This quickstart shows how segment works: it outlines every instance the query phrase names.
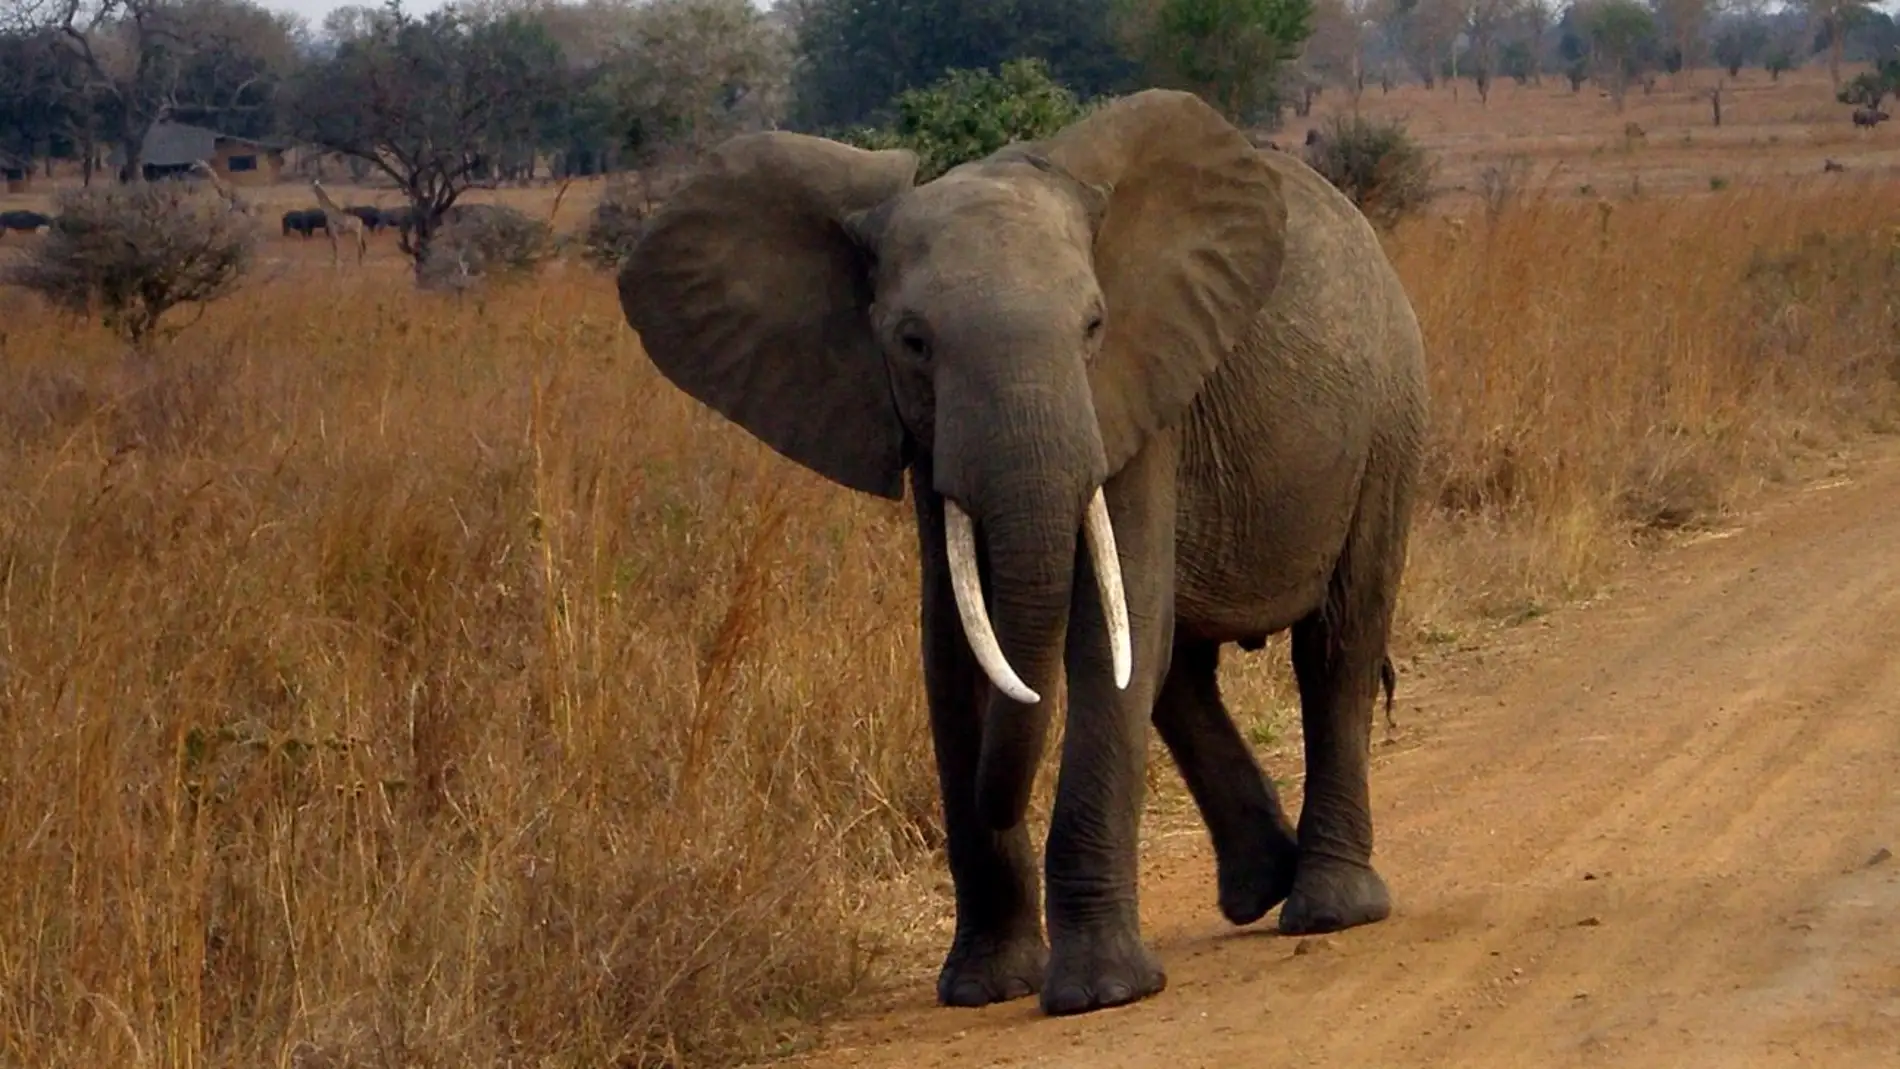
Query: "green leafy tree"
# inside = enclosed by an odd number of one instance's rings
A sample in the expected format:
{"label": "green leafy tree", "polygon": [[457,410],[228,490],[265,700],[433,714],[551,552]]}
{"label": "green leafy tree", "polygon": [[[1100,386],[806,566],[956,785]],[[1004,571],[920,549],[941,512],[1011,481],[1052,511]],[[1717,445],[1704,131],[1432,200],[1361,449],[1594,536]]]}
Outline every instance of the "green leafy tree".
{"label": "green leafy tree", "polygon": [[[56,44],[63,54],[51,61],[59,79],[71,88],[62,105],[80,119],[78,137],[89,150],[94,139],[119,146],[126,177],[140,177],[144,141],[149,130],[162,119],[176,119],[243,132],[264,133],[274,122],[271,110],[274,89],[296,62],[290,19],[244,0],[43,0],[15,5],[5,12],[8,28]],[[35,65],[43,68],[49,59],[41,55]]]}
{"label": "green leafy tree", "polygon": [[1878,62],[1874,69],[1860,73],[1846,83],[1837,94],[1837,98],[1841,103],[1859,107],[1878,108],[1885,97],[1891,94],[1900,94],[1900,60],[1886,59]]}
{"label": "green leafy tree", "polygon": [[1656,20],[1651,10],[1636,0],[1599,0],[1581,13],[1581,25],[1590,50],[1597,77],[1607,84],[1617,109],[1621,111],[1628,85],[1658,59]]}
{"label": "green leafy tree", "polygon": [[1054,78],[1086,98],[1131,87],[1136,70],[1117,44],[1112,19],[1112,0],[779,0],[793,26],[799,62],[793,82],[793,119],[802,128],[819,129],[890,122],[896,96],[908,90],[929,87],[951,70],[994,70],[1007,61],[1023,58],[1044,59]]}
{"label": "green leafy tree", "polygon": [[1314,7],[1312,0],[1122,0],[1121,17],[1127,41],[1154,83],[1196,93],[1234,122],[1251,123],[1277,107],[1274,77],[1281,66],[1297,57],[1313,31]]}
{"label": "green leafy tree", "polygon": [[1794,69],[1794,62],[1792,51],[1784,46],[1777,46],[1768,55],[1764,61],[1764,69],[1770,73],[1772,81],[1778,81],[1780,74]]}
{"label": "green leafy tree", "polygon": [[928,181],[960,163],[981,158],[1012,142],[1047,137],[1084,115],[1086,109],[1069,90],[1053,80],[1046,64],[1031,58],[1004,63],[999,73],[986,70],[953,70],[931,87],[906,91],[895,100],[898,117],[889,128],[859,128],[843,133],[842,139],[866,148],[908,147],[919,155],[918,181]]}
{"label": "green leafy tree", "polygon": [[1768,45],[1768,32],[1757,20],[1730,25],[1723,29],[1716,38],[1713,47],[1715,57],[1731,77],[1737,77],[1743,67],[1763,54]]}
{"label": "green leafy tree", "polygon": [[84,75],[75,57],[54,30],[38,29],[21,32],[0,33],[0,154],[24,161],[46,156],[67,154],[82,138],[91,116],[86,102]]}

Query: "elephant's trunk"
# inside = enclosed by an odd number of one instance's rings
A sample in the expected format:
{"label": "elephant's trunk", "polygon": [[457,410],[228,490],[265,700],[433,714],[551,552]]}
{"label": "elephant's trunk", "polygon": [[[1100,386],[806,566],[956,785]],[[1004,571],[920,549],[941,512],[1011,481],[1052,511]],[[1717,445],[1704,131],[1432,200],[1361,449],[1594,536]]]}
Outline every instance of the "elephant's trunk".
{"label": "elephant's trunk", "polygon": [[989,315],[980,338],[939,337],[944,348],[982,356],[940,362],[936,373],[932,487],[943,496],[946,560],[965,638],[992,689],[983,713],[976,803],[987,824],[998,829],[1016,826],[1025,812],[1047,732],[1069,624],[1079,536],[1095,562],[1118,684],[1129,677],[1127,623],[1119,566],[1106,566],[1116,556],[1101,488],[1108,471],[1084,361],[1062,355],[1063,337],[1050,332],[1042,303],[1026,299],[1016,315]]}
{"label": "elephant's trunk", "polygon": [[[951,557],[953,582],[968,641],[994,686],[983,711],[981,751],[977,770],[976,803],[986,823],[997,830],[1016,826],[1025,814],[1050,723],[1069,621],[1081,504],[1080,496],[1046,483],[1007,495],[1008,510],[985,509],[977,512],[978,530],[989,574],[990,605],[963,604],[962,598],[982,590],[975,582],[955,577],[963,568]],[[954,538],[959,522],[949,518],[962,510],[953,500],[946,500],[946,533]],[[1024,702],[1009,693],[1008,675],[1016,677],[1033,701]],[[987,657],[1012,669],[1002,680],[983,661]],[[982,651],[992,638],[996,644],[993,658]],[[988,627],[972,626],[981,619]]]}
{"label": "elephant's trunk", "polygon": [[[956,604],[965,635],[981,668],[998,690],[1015,702],[1031,706],[1040,702],[1040,695],[1026,685],[1008,662],[990,621],[981,585],[973,526],[967,514],[953,501],[946,501],[945,517],[947,554]],[[1090,501],[1083,525],[1084,543],[1089,555],[1107,625],[1116,687],[1126,688],[1132,672],[1131,639],[1119,559],[1104,492],[1098,487]]]}
{"label": "elephant's trunk", "polygon": [[987,605],[977,563],[977,534],[970,517],[953,499],[944,500],[947,564],[964,633],[979,665],[996,689],[983,713],[982,745],[977,777],[977,805],[991,827],[1014,827],[1025,813],[1047,734],[1057,674],[1061,666],[1077,564],[1078,532],[1093,561],[1117,684],[1125,687],[1130,671],[1128,620],[1118,556],[1102,490],[1092,492],[1084,516],[1078,516],[1073,493],[1034,493],[1028,507],[983,524],[982,544],[989,568],[991,604]]}

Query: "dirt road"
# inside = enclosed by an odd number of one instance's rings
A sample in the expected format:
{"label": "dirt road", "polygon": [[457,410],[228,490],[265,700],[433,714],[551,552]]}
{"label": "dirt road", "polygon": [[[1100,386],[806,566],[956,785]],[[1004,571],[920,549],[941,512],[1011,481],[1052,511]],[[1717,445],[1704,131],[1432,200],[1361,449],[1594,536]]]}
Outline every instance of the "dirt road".
{"label": "dirt road", "polygon": [[973,1012],[935,1009],[924,972],[871,1015],[839,1024],[807,1065],[872,1067],[1205,1067],[1278,1066],[1634,1067],[1900,1066],[1900,857],[1900,764],[1900,451],[1884,448],[1836,478],[1781,497],[1731,530],[1665,551],[1637,567],[1610,597],[1520,630],[1502,647],[1402,683],[1404,738],[1382,749],[1373,780],[1378,839],[1375,859],[1393,887],[1395,915],[1386,923],[1302,943],[1271,932],[1272,919],[1234,930],[1216,914],[1211,859],[1200,831],[1161,837],[1143,864],[1143,924],[1171,976],[1167,991],[1135,1006],[1065,1020],[1040,1018],[1031,999]]}

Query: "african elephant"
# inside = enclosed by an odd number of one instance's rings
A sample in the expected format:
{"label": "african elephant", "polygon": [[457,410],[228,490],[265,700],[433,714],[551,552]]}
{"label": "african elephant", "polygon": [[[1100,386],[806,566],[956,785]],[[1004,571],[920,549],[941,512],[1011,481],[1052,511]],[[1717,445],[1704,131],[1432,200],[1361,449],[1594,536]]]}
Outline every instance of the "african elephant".
{"label": "african elephant", "polygon": [[[1388,888],[1373,868],[1367,768],[1372,710],[1382,681],[1390,694],[1389,629],[1405,557],[1427,412],[1421,336],[1410,304],[1370,225],[1347,199],[1292,155],[1254,149],[1242,133],[1192,94],[1152,89],[1115,100],[1042,142],[1014,144],[917,186],[915,156],[778,131],[728,139],[652,218],[618,277],[622,311],[667,379],[787,457],[855,490],[900,500],[907,468],[920,544],[923,666],[954,887],[957,928],[936,989],[942,1004],[972,1006],[1039,993],[1044,1012],[1064,1015],[1133,1001],[1162,990],[1166,976],[1138,930],[1136,855],[1147,724],[1152,720],[1197,803],[1216,851],[1220,908],[1233,924],[1253,923],[1280,902],[1282,932],[1323,932],[1379,921],[1390,913]],[[1288,628],[1302,706],[1307,781],[1296,828],[1232,721],[1216,685],[1221,646],[1255,649]],[[1048,939],[1025,815],[1059,669],[1069,682],[1066,733],[1043,865]]]}

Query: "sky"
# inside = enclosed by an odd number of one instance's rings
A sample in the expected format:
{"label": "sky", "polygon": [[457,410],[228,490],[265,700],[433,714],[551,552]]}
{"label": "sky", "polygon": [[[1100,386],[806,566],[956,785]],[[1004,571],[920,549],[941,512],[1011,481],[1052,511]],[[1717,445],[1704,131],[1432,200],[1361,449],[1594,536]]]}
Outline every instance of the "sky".
{"label": "sky", "polygon": [[[271,10],[285,11],[303,16],[313,30],[320,27],[323,19],[329,12],[340,7],[349,6],[357,0],[259,0],[260,5]],[[444,0],[404,0],[405,9],[417,14],[422,14],[441,6]],[[376,6],[377,0],[367,0],[363,6]]]}
{"label": "sky", "polygon": [[[383,0],[256,0],[260,5],[268,9],[290,12],[303,16],[313,30],[320,28],[323,18],[331,11],[344,6],[379,6]],[[404,0],[404,9],[414,14],[423,14],[441,7],[447,0]],[[757,6],[771,7],[777,0],[753,0]]]}
{"label": "sky", "polygon": [[[319,28],[324,17],[334,9],[356,3],[374,7],[381,0],[257,0],[264,6],[271,9],[297,13],[305,17],[312,29]],[[413,13],[422,14],[440,7],[447,0],[405,0],[405,8]],[[1900,0],[1879,0],[1873,5],[1890,12],[1900,5]],[[776,0],[754,0],[762,6],[771,6]],[[1779,6],[1771,2],[1768,7]]]}

